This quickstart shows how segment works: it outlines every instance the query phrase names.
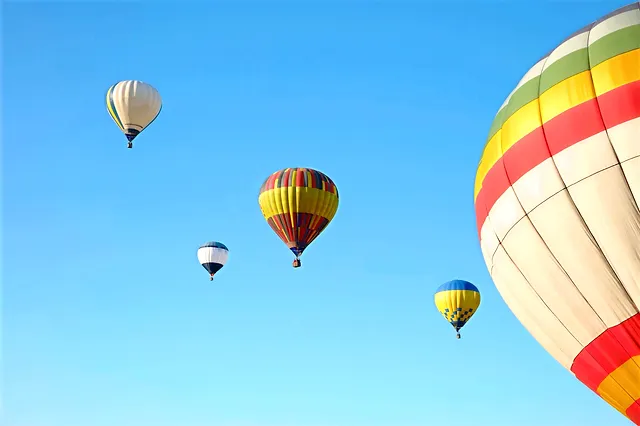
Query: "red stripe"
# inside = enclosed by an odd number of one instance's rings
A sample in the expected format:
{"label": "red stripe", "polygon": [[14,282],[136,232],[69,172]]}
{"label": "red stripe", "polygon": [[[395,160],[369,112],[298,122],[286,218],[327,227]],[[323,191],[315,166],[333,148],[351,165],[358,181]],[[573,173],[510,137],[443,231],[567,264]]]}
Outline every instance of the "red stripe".
{"label": "red stripe", "polygon": [[268,219],[267,220],[267,221],[269,225],[283,242],[287,243],[287,237],[285,231],[285,229],[280,219],[282,218],[275,216]]}
{"label": "red stripe", "polygon": [[308,171],[310,178],[310,186],[313,188],[317,188],[318,186],[318,180],[316,174],[312,172]]}
{"label": "red stripe", "polygon": [[630,318],[619,324],[606,330],[583,349],[574,360],[571,370],[581,382],[594,391],[596,391],[598,387],[606,377],[632,357],[640,355],[640,314],[636,314]]}
{"label": "red stripe", "polygon": [[280,187],[288,187],[293,185],[291,185],[292,175],[291,177],[293,169],[288,169],[282,174],[282,178],[280,183]]}
{"label": "red stripe", "polygon": [[[296,187],[308,187],[312,188],[323,189],[323,181],[326,187],[324,190],[335,194],[336,192],[334,183],[326,175],[312,169],[302,168],[293,168],[287,171],[283,170],[274,173],[267,179],[262,188],[261,193],[275,188]],[[311,180],[305,183],[305,173],[311,173]],[[296,171],[295,179],[293,179],[292,173]]]}
{"label": "red stripe", "polygon": [[636,425],[640,425],[640,400],[636,400],[633,405],[626,410],[626,414],[629,419]]}
{"label": "red stripe", "polygon": [[492,207],[503,193],[515,182],[545,160],[571,146],[602,131],[640,116],[640,80],[617,88],[602,95],[596,99],[589,100],[562,113],[527,135],[514,144],[492,167],[484,178],[481,189],[476,199],[476,221],[479,233]]}
{"label": "red stripe", "polygon": [[274,173],[267,178],[262,187],[260,193],[264,192],[273,188],[274,180],[275,182],[276,173]]}
{"label": "red stripe", "polygon": [[274,215],[268,219],[268,223],[272,228],[285,243],[295,243],[299,249],[305,249],[326,227],[330,221],[320,216],[308,213],[296,213],[295,219],[293,228],[291,225],[289,213]]}

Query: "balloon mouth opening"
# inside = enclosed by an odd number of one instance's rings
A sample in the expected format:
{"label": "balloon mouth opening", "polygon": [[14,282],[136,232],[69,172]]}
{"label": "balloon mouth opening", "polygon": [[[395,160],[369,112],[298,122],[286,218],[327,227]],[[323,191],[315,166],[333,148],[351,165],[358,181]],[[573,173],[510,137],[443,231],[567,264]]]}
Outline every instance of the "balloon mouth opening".
{"label": "balloon mouth opening", "polygon": [[131,142],[138,136],[140,132],[138,130],[132,129],[128,129],[126,133],[125,134],[128,141]]}
{"label": "balloon mouth opening", "polygon": [[137,131],[136,130],[136,134],[130,131],[125,134],[127,136],[127,140],[130,142],[134,142],[132,141],[141,133]]}
{"label": "balloon mouth opening", "polygon": [[287,245],[291,252],[298,258],[301,256],[304,251],[306,247],[301,247],[299,246],[295,243],[289,243]]}

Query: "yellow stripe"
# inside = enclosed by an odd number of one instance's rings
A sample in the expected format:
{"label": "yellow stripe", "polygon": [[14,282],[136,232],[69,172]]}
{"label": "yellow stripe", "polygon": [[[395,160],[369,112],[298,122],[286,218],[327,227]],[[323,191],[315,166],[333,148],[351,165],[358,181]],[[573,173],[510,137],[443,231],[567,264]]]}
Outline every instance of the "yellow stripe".
{"label": "yellow stripe", "polygon": [[[501,151],[504,153],[518,141],[533,131],[541,126],[539,98],[538,97],[524,106],[514,114],[503,124],[502,131]],[[497,161],[501,157],[497,157],[492,165]]]}
{"label": "yellow stripe", "polygon": [[[439,292],[434,295],[434,301],[437,308],[443,314],[445,309],[449,309],[449,312],[453,312],[456,308],[462,308],[462,312],[471,308],[475,311],[478,307],[480,303],[480,293],[472,290],[448,290]],[[469,317],[473,314],[467,316]]]}
{"label": "yellow stripe", "polygon": [[607,402],[616,409],[624,414],[629,407],[637,400],[640,399],[640,356],[636,356],[631,358],[606,377],[597,389],[597,393]]}
{"label": "yellow stripe", "polygon": [[501,145],[502,129],[499,129],[487,144],[481,158],[476,175],[474,191],[474,202],[481,188],[484,178],[488,173],[491,168],[499,158],[503,155]]}
{"label": "yellow stripe", "polygon": [[560,114],[595,97],[629,83],[640,80],[640,49],[636,49],[603,62],[590,71],[584,71],[557,84],[513,114],[503,125],[502,129],[496,133],[487,145],[480,162],[476,176],[476,181],[474,191],[474,201],[480,191],[484,179],[489,171],[509,148],[529,133]]}
{"label": "yellow stripe", "polygon": [[262,192],[259,196],[259,204],[266,219],[278,214],[293,213],[307,213],[317,215],[330,220],[334,217],[338,206],[338,197],[334,194],[325,190],[315,188],[301,187],[281,187]]}
{"label": "yellow stripe", "polygon": [[629,83],[640,80],[640,49],[636,49],[614,57],[596,66],[591,71],[596,88],[597,96],[601,95],[616,88]]}
{"label": "yellow stripe", "polygon": [[113,109],[110,100],[110,95],[113,90],[116,86],[112,86],[108,91],[106,97],[106,103],[108,111],[111,117],[116,124],[123,132],[125,131],[124,127],[119,123],[121,122],[117,119],[117,115],[116,113]]}
{"label": "yellow stripe", "polygon": [[549,89],[539,97],[541,109],[538,113],[542,115],[542,122],[546,123],[553,118],[574,107],[592,99],[596,96],[592,81],[591,72],[588,70],[575,75],[557,84]]}

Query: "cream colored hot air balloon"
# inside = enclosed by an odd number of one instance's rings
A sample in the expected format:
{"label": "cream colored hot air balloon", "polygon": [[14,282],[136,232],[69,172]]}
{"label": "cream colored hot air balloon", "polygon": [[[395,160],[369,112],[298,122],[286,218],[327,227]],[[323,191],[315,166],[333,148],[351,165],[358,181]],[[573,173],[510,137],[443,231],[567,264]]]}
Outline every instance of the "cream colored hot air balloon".
{"label": "cream colored hot air balloon", "polygon": [[531,68],[505,102],[495,118],[477,172],[475,191],[475,205],[482,252],[491,275],[504,300],[523,325],[551,355],[590,389],[636,424],[640,425],[640,7],[635,3],[617,10],[574,34]]}
{"label": "cream colored hot air balloon", "polygon": [[141,81],[133,80],[126,80],[115,84],[108,89],[106,97],[106,103],[108,111],[110,115],[116,124],[126,136],[128,141],[128,148],[132,148],[134,138],[156,119],[160,112],[162,107],[162,101],[159,93],[155,88],[148,84]]}

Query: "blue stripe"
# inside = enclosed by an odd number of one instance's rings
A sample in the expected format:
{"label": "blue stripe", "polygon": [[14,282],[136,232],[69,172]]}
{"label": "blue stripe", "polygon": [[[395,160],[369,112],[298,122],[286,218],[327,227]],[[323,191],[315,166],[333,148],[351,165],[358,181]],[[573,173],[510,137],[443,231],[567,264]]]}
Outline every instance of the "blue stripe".
{"label": "blue stripe", "polygon": [[207,247],[224,249],[228,251],[228,249],[224,244],[219,242],[211,241],[212,242],[208,242],[202,245],[200,248],[207,248]]}
{"label": "blue stripe", "polygon": [[445,291],[460,290],[467,290],[472,291],[479,292],[478,288],[470,282],[462,280],[453,280],[443,284],[437,288],[436,293]]}

